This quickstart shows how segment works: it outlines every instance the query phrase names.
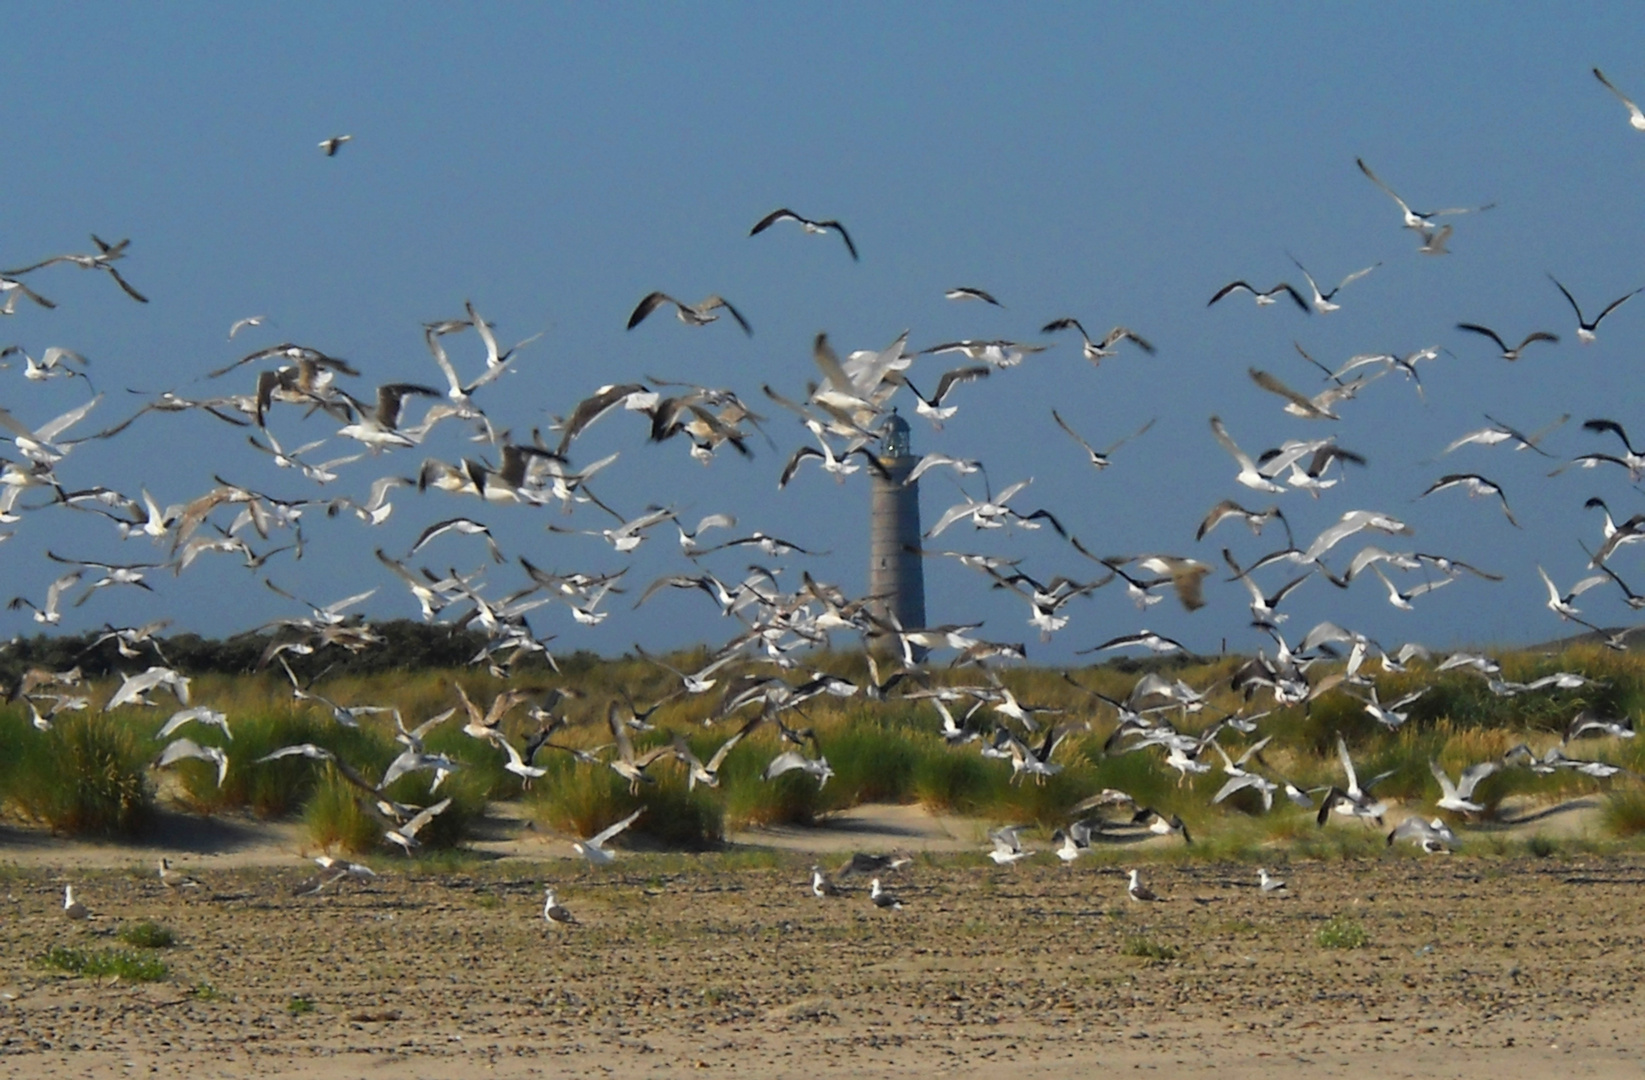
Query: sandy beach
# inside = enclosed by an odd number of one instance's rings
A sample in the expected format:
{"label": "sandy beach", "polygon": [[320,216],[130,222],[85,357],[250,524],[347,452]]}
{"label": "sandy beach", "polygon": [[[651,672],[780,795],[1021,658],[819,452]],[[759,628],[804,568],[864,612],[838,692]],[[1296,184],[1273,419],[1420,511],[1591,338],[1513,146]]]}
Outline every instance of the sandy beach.
{"label": "sandy beach", "polygon": [[[0,837],[4,904],[0,917],[0,1074],[44,1077],[290,1077],[654,1076],[686,1069],[742,1076],[1083,1076],[1098,1068],[1231,1077],[1333,1075],[1637,1076],[1645,1060],[1637,979],[1645,861],[1636,856],[1448,857],[1275,863],[1292,896],[1263,896],[1248,864],[1139,862],[1159,903],[1129,901],[1120,862],[994,866],[977,858],[976,824],[905,808],[874,808],[833,828],[742,837],[728,852],[693,856],[625,852],[604,871],[565,858],[562,838],[525,836],[518,852],[442,873],[380,861],[376,880],[295,896],[312,872],[290,827],[197,821],[169,853],[202,887],[169,891],[152,869],[161,849],[59,843],[13,830]],[[143,984],[66,976],[37,962],[49,947],[120,948],[119,930],[147,919],[173,930],[178,945],[155,951],[171,968],[165,980]],[[810,863],[836,867],[850,850],[921,850],[914,866],[886,878],[904,909],[875,909],[860,878],[842,898],[816,899],[808,887]],[[543,886],[552,883],[580,925],[552,927],[541,918]],[[1364,932],[1363,948],[1326,948],[1319,932],[1332,918]],[[62,886],[71,881],[95,917],[72,923],[61,912]]]}

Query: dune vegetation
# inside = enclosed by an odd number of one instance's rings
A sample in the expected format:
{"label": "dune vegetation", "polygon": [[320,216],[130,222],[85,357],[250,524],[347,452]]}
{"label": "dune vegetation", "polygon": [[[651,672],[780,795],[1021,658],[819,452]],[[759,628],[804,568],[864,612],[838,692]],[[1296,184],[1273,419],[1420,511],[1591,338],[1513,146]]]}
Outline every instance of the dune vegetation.
{"label": "dune vegetation", "polygon": [[[1144,663],[1119,661],[1072,671],[1019,667],[997,673],[1018,700],[1044,709],[1034,724],[1069,730],[1050,758],[1054,775],[1014,778],[1011,760],[982,754],[1002,718],[984,704],[968,724],[983,737],[956,746],[944,742],[933,703],[900,694],[982,682],[975,670],[941,670],[905,680],[885,701],[822,694],[784,716],[787,731],[804,727],[833,774],[823,783],[802,770],[763,780],[768,762],[791,745],[777,722],[758,725],[723,758],[715,786],[690,784],[687,769],[667,753],[634,784],[604,764],[613,758],[610,703],[662,702],[630,732],[636,755],[671,744],[677,733],[703,762],[755,712],[717,718],[723,694],[679,695],[677,677],[644,659],[576,657],[506,681],[475,668],[329,672],[299,699],[280,665],[247,675],[207,671],[192,678],[190,701],[225,714],[230,730],[190,723],[177,733],[227,754],[221,781],[214,761],[185,759],[158,769],[159,730],[181,706],[162,694],[158,705],[98,710],[119,684],[108,674],[59,691],[87,701],[38,724],[32,699],[0,706],[0,811],[19,822],[74,836],[138,836],[160,802],[197,814],[238,813],[303,820],[315,845],[354,854],[383,850],[392,821],[374,803],[419,807],[449,797],[452,802],[415,839],[429,851],[460,846],[494,801],[512,801],[548,830],[586,837],[643,805],[647,811],[622,840],[656,848],[695,851],[720,845],[729,830],[780,824],[802,825],[864,803],[920,803],[934,811],[1050,830],[1067,823],[1080,801],[1111,788],[1186,824],[1205,854],[1234,855],[1282,841],[1324,854],[1340,845],[1281,796],[1271,811],[1251,789],[1212,805],[1227,776],[1214,749],[1204,752],[1208,771],[1182,774],[1164,766],[1162,749],[1107,746],[1118,715],[1101,697],[1123,702],[1149,670],[1205,693],[1202,704],[1168,714],[1182,733],[1202,732],[1232,714],[1261,711],[1228,687],[1243,658]],[[1563,670],[1592,680],[1575,689],[1499,694],[1477,673],[1419,665],[1374,679],[1383,703],[1426,686],[1397,731],[1373,720],[1356,688],[1342,686],[1262,716],[1260,764],[1268,776],[1306,791],[1345,783],[1335,741],[1342,735],[1363,778],[1384,773],[1375,794],[1421,812],[1439,796],[1430,760],[1452,774],[1525,743],[1536,757],[1561,740],[1573,715],[1632,718],[1645,703],[1645,668],[1634,656],[1578,645],[1555,655],[1525,652],[1500,656],[1502,680],[1524,683]],[[1584,739],[1582,756],[1626,769],[1605,780],[1567,768],[1544,772],[1504,766],[1473,793],[1489,820],[1511,796],[1547,802],[1583,795],[1603,796],[1608,831],[1619,841],[1645,833],[1645,796],[1634,777],[1645,770],[1645,752],[1629,738]],[[558,728],[533,759],[544,775],[530,780],[504,769],[507,758],[496,742],[467,735],[459,688],[483,710],[505,689],[526,691],[496,728],[517,749],[546,724]],[[450,764],[433,792],[428,770],[409,771],[379,792],[367,792],[348,775],[374,786],[407,747],[403,733],[445,712],[420,740],[421,750]],[[804,670],[869,683],[862,655],[814,652]],[[1258,737],[1224,726],[1217,745],[1235,759]],[[262,761],[275,750],[305,744],[325,749],[336,762],[298,754]],[[331,705],[392,709],[339,721]],[[703,657],[687,653],[670,658],[685,671]]]}

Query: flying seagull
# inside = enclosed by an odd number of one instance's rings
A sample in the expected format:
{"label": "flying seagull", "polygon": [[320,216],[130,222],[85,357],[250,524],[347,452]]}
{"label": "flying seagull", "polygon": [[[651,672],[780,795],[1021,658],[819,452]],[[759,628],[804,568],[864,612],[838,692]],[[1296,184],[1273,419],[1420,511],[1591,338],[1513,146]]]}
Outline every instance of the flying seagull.
{"label": "flying seagull", "polygon": [[1364,175],[1391,197],[1403,212],[1405,227],[1422,233],[1427,244],[1433,245],[1442,250],[1425,252],[1432,254],[1442,253],[1445,240],[1449,235],[1448,227],[1436,229],[1434,219],[1440,216],[1449,216],[1488,210],[1494,207],[1495,203],[1473,208],[1455,208],[1424,212],[1413,211],[1409,205],[1386,184],[1372,172],[1362,159],[1356,158],[1356,163]]}
{"label": "flying seagull", "polygon": [[615,856],[604,848],[605,844],[627,828],[645,812],[644,806],[588,839],[573,842],[573,848],[595,866],[603,866],[611,864]]}
{"label": "flying seagull", "polygon": [[1334,298],[1341,289],[1380,266],[1380,262],[1349,274],[1328,292],[1322,292],[1312,276],[1292,254],[1292,261],[1304,275],[1313,294],[1312,304],[1315,310],[1322,314],[1341,309],[1340,305],[1334,302]]}
{"label": "flying seagull", "polygon": [[1645,112],[1608,80],[1598,68],[1594,67],[1592,71],[1596,78],[1620,100],[1630,113],[1629,123],[1636,130],[1645,131]]}
{"label": "flying seagull", "polygon": [[1094,364],[1099,364],[1101,359],[1115,355],[1115,347],[1119,342],[1129,339],[1149,355],[1157,351],[1152,344],[1124,326],[1116,326],[1107,333],[1100,342],[1092,340],[1078,320],[1071,317],[1064,317],[1053,320],[1042,327],[1041,332],[1047,334],[1067,329],[1073,329],[1080,333],[1083,341],[1082,350],[1084,357]]}
{"label": "flying seagull", "polygon": [[1522,350],[1530,344],[1537,341],[1547,341],[1551,343],[1557,343],[1559,339],[1557,335],[1543,331],[1536,331],[1529,334],[1517,345],[1510,348],[1496,332],[1489,328],[1479,324],[1459,322],[1457,328],[1490,338],[1500,349],[1501,358],[1508,361],[1516,361],[1521,358]]}
{"label": "flying seagull", "polygon": [[837,232],[844,242],[853,260],[858,260],[859,256],[853,242],[843,226],[836,220],[811,221],[785,208],[771,212],[754,225],[749,234],[750,237],[757,235],[777,222],[789,220],[799,223],[806,233],[820,234],[830,230]]}
{"label": "flying seagull", "polygon": [[1592,321],[1585,320],[1580,307],[1567,289],[1553,277],[1550,272],[1549,277],[1564,296],[1575,312],[1578,319],[1578,340],[1583,344],[1591,344],[1596,338],[1598,325],[1608,314],[1642,290],[1635,289],[1607,305]]}
{"label": "flying seagull", "polygon": [[658,307],[664,304],[674,304],[679,321],[691,326],[702,326],[717,320],[716,309],[724,308],[750,337],[753,332],[748,322],[728,301],[717,295],[711,295],[695,305],[687,305],[660,291],[654,291],[642,299],[631,314],[627,323],[627,329],[631,330],[641,322]]}
{"label": "flying seagull", "polygon": [[342,145],[352,140],[353,136],[349,134],[341,134],[322,140],[318,145],[326,156],[335,157]]}
{"label": "flying seagull", "polygon": [[1207,303],[1208,308],[1234,291],[1243,290],[1252,294],[1258,306],[1268,306],[1277,302],[1277,296],[1282,293],[1289,296],[1305,315],[1313,313],[1308,304],[1292,285],[1285,282],[1281,282],[1266,290],[1258,290],[1244,280],[1236,280],[1224,286],[1215,293]]}
{"label": "flying seagull", "polygon": [[1004,308],[994,296],[982,289],[973,287],[956,287],[945,291],[945,298],[954,301],[977,300],[994,306]]}

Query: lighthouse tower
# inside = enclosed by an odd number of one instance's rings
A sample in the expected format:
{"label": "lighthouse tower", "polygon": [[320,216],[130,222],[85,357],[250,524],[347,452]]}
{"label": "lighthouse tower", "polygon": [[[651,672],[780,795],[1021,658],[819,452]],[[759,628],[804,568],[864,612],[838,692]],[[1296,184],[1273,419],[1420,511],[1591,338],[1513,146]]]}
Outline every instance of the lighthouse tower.
{"label": "lighthouse tower", "polygon": [[[920,628],[926,625],[922,556],[917,553],[922,541],[917,482],[904,484],[918,459],[911,454],[909,424],[894,410],[882,428],[879,461],[888,476],[871,473],[870,570],[869,594],[874,612],[887,621],[892,614],[904,628]],[[895,648],[894,639],[885,643]]]}

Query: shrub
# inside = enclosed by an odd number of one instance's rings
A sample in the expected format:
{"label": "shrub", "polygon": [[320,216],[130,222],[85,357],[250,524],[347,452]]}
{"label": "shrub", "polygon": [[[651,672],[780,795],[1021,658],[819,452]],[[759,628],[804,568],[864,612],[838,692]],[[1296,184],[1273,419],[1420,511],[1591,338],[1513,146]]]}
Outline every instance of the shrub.
{"label": "shrub", "polygon": [[99,713],[76,713],[59,717],[48,732],[30,732],[21,740],[21,750],[11,775],[9,797],[25,817],[48,825],[53,831],[70,835],[136,836],[150,821],[155,795],[145,773],[149,749],[130,727]]}
{"label": "shrub", "polygon": [[150,921],[144,921],[120,928],[117,935],[119,939],[130,945],[142,948],[154,949],[170,947],[175,944],[175,935],[171,929]]}
{"label": "shrub", "polygon": [[376,849],[382,841],[383,827],[380,820],[361,806],[362,792],[339,775],[333,765],[327,763],[312,795],[304,809],[304,818],[311,842],[328,850],[335,848],[351,854],[364,854]]}
{"label": "shrub", "polygon": [[1360,923],[1342,914],[1338,914],[1329,919],[1316,933],[1316,943],[1323,948],[1352,950],[1362,948],[1368,944],[1369,936]]}
{"label": "shrub", "polygon": [[1142,936],[1131,936],[1126,939],[1121,950],[1124,955],[1138,957],[1154,963],[1168,962],[1177,958],[1179,951],[1176,947],[1160,943]]}

